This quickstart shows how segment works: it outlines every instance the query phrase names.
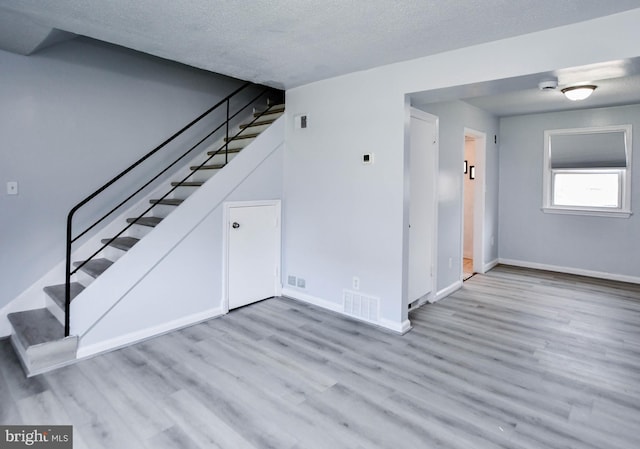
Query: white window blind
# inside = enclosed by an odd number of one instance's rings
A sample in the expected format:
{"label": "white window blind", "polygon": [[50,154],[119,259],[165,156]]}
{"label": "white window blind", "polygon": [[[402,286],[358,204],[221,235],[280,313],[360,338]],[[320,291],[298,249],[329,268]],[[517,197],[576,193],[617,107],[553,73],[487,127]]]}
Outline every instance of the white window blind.
{"label": "white window blind", "polygon": [[550,147],[551,169],[577,168],[627,168],[627,154],[625,142],[625,134],[622,130],[613,132],[600,132],[580,134],[560,134],[551,136]]}

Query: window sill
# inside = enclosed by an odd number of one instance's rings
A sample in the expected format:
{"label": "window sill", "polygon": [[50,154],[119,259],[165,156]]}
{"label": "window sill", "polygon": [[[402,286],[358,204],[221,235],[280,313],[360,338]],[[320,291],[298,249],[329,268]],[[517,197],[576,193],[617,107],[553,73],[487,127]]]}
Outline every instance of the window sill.
{"label": "window sill", "polygon": [[543,207],[542,210],[544,213],[553,214],[574,215],[593,216],[615,218],[629,218],[633,213],[629,210],[607,210],[585,209],[559,208],[547,207]]}

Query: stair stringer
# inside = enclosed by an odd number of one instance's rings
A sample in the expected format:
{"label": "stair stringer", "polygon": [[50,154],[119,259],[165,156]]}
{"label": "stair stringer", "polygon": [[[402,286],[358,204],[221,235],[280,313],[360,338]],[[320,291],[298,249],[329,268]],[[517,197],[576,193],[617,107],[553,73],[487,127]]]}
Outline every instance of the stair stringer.
{"label": "stair stringer", "polygon": [[222,205],[225,200],[280,199],[282,190],[282,149],[284,145],[284,118],[280,118],[232,160],[228,165],[199,188],[145,237],[83,291],[71,304],[71,334],[79,336],[78,359],[110,350],[216,316],[226,313],[223,307],[221,286],[215,286],[212,277],[221,276],[222,252]]}

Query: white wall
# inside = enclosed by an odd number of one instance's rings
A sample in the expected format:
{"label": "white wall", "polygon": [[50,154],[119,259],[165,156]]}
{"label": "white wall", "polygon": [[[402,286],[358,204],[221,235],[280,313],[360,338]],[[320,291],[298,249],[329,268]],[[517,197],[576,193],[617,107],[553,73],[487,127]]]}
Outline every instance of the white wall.
{"label": "white wall", "polygon": [[618,218],[549,214],[542,213],[542,199],[544,130],[550,129],[575,128],[594,126],[632,124],[634,133],[640,133],[640,105],[531,115],[503,118],[500,122],[500,259],[508,262],[529,265],[540,265],[572,272],[591,272],[596,275],[640,281],[640,217],[637,210],[640,192],[640,144],[637,135],[633,140],[635,157],[632,163],[632,205],[634,214],[629,218]]}
{"label": "white wall", "polygon": [[[409,93],[546,71],[592,63],[638,56],[640,52],[636,44],[640,39],[640,9],[590,21],[467,48],[351,74],[295,88],[287,92],[288,117],[284,163],[284,208],[283,273],[305,277],[308,285],[303,294],[334,306],[341,304],[342,289],[350,287],[352,275],[361,278],[361,291],[380,297],[382,317],[398,329],[406,325],[406,266],[407,248],[405,134],[408,118],[405,95]],[[452,284],[459,276],[460,269],[450,271],[444,262],[450,253],[458,261],[460,253],[460,165],[462,146],[461,140],[456,154],[441,151],[441,171],[439,229],[456,229],[450,234],[444,233],[439,239],[438,288]],[[294,130],[292,117],[301,113],[309,114],[309,129]],[[359,157],[363,152],[375,152],[376,162],[373,166],[360,166]],[[448,167],[458,173],[449,179]],[[488,134],[488,153],[492,135]],[[497,223],[486,228],[496,230]],[[451,195],[444,202],[443,195]]]}
{"label": "white wall", "polygon": [[[239,81],[114,46],[83,38],[79,38],[46,49],[29,57],[0,51],[1,82],[0,87],[0,260],[0,309],[64,258],[66,214],[76,203],[241,84]],[[4,189],[7,181],[19,181],[19,196],[7,196]],[[143,176],[137,173],[123,182],[123,188],[139,183]],[[115,188],[97,203],[103,207],[117,192]],[[157,166],[167,155],[154,160],[150,165]],[[78,217],[77,224],[89,217],[90,213]]]}

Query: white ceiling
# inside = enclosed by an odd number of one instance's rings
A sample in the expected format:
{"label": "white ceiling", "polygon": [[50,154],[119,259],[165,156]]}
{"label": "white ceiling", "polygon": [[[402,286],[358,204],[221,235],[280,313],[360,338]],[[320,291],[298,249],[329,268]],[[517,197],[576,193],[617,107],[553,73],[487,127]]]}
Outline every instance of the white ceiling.
{"label": "white ceiling", "polygon": [[40,47],[37,42],[50,29],[87,36],[215,72],[276,87],[289,88],[338,75],[567,24],[640,7],[640,0],[403,0],[363,0],[359,1],[337,0],[254,0],[250,2],[233,0],[0,0],[0,24],[19,23],[20,33],[0,31],[0,48],[16,50],[33,29],[32,43],[22,51],[26,54]]}

